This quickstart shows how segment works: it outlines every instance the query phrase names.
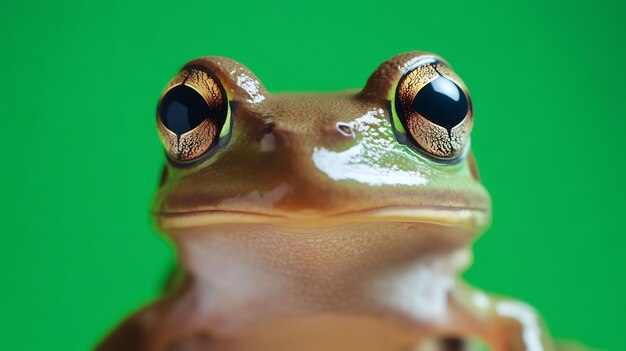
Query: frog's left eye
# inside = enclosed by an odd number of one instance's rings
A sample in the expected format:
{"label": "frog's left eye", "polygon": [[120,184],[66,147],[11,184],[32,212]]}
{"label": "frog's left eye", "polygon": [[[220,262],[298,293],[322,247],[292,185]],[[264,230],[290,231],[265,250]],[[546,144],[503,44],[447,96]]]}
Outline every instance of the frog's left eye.
{"label": "frog's left eye", "polygon": [[170,159],[179,163],[187,163],[198,159],[211,153],[217,145],[224,145],[229,137],[231,127],[229,103],[224,89],[218,80],[202,69],[191,67],[183,70],[168,84],[159,102],[157,110],[157,125],[160,138]]}
{"label": "frog's left eye", "polygon": [[418,65],[410,70],[400,79],[391,103],[394,129],[400,141],[413,147],[433,158],[445,161],[455,160],[461,155],[468,141],[473,122],[473,112],[471,102],[466,87],[460,79],[447,65],[435,60],[431,60]]}

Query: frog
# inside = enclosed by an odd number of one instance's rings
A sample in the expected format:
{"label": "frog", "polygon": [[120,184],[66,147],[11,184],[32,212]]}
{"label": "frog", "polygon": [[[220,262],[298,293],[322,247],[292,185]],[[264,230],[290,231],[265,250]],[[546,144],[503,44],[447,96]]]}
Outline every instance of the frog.
{"label": "frog", "polygon": [[472,261],[472,244],[491,224],[491,199],[481,181],[471,145],[474,111],[468,88],[446,60],[433,53],[413,51],[397,55],[383,62],[368,78],[363,88],[330,93],[269,93],[258,78],[245,66],[227,57],[201,57],[185,64],[163,90],[157,105],[156,128],[164,150],[164,166],[151,211],[155,227],[174,245],[178,263],[158,299],[130,315],[96,346],[98,351],[121,350],[171,351],[194,350],[450,350],[542,351],[578,349],[554,342],[540,316],[531,306],[510,298],[489,294],[460,278]]}

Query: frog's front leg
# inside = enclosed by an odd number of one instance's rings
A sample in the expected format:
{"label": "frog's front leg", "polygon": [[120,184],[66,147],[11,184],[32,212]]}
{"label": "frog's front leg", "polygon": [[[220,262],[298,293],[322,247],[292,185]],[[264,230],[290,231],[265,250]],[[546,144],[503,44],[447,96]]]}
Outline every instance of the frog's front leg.
{"label": "frog's front leg", "polygon": [[457,312],[459,319],[467,321],[471,326],[470,333],[478,333],[480,338],[489,345],[490,350],[505,351],[544,351],[567,350],[555,347],[549,334],[541,318],[531,306],[519,301],[490,295],[463,282],[459,281],[453,290],[451,296],[451,304]]}
{"label": "frog's front leg", "polygon": [[196,285],[191,278],[184,276],[179,276],[180,282],[173,282],[171,278],[165,289],[165,296],[161,299],[154,302],[136,312],[121,323],[96,347],[96,351],[143,351],[172,350],[177,341],[186,338],[186,336],[205,335],[202,326],[207,323],[199,313],[201,305]]}

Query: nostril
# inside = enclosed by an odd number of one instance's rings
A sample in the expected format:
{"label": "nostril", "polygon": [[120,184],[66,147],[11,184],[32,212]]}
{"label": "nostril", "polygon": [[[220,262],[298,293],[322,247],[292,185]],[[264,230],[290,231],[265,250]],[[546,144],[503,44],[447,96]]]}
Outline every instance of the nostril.
{"label": "nostril", "polygon": [[275,127],[275,124],[271,122],[263,125],[257,135],[257,141],[261,141],[266,135],[270,134],[274,131]]}
{"label": "nostril", "polygon": [[339,132],[340,133],[345,136],[350,137],[355,137],[354,131],[353,130],[350,124],[342,122],[337,122],[336,127]]}
{"label": "nostril", "polygon": [[259,142],[261,147],[261,151],[271,151],[275,149],[276,145],[276,139],[273,133],[275,128],[275,124],[270,122],[264,125],[261,129],[257,135],[257,142]]}

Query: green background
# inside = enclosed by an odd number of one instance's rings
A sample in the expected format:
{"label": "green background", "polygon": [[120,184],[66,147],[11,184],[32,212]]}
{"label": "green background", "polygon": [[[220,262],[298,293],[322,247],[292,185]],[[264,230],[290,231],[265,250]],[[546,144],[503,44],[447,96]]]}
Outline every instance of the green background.
{"label": "green background", "polygon": [[167,270],[174,260],[172,248],[151,228],[148,210],[163,158],[154,123],[155,104],[162,87],[184,62],[201,55],[222,55],[236,59],[255,71],[270,91],[329,91],[362,86],[378,64],[395,54],[412,50],[432,51],[446,58],[470,88],[476,112],[473,148],[494,203],[494,226],[475,244],[475,264],[466,275],[468,281],[487,290],[517,297],[539,308],[556,337],[574,338],[600,349],[625,350],[626,280],[624,194],[624,147],[626,87],[625,3],[604,1],[511,1],[468,2],[418,1],[403,2],[251,2],[235,1],[193,2],[51,2],[25,3],[3,1],[0,6],[2,139],[0,267],[0,350],[87,350],[123,316],[155,296]]}

